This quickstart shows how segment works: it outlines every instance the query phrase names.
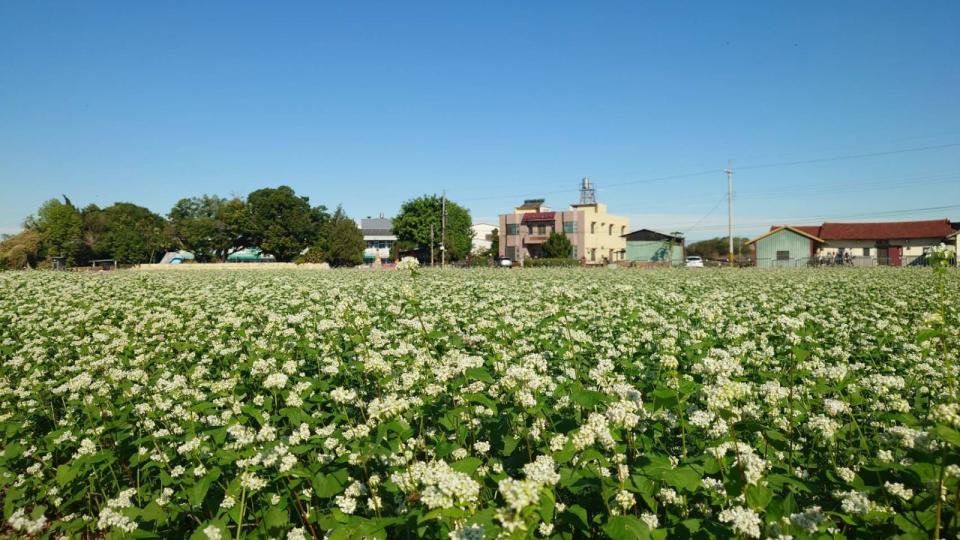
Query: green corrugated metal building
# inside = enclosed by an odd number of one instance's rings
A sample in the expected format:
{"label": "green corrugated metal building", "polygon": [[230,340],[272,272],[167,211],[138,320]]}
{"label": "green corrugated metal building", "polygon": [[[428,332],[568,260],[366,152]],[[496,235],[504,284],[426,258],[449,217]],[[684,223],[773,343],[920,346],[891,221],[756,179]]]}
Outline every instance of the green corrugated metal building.
{"label": "green corrugated metal building", "polygon": [[641,229],[624,235],[626,242],[626,250],[625,257],[627,261],[642,263],[664,263],[670,262],[672,266],[682,266],[684,259],[684,239],[679,236],[669,235],[646,229]]}
{"label": "green corrugated metal building", "polygon": [[754,245],[754,255],[755,265],[759,267],[798,267],[807,265],[818,243],[824,243],[821,239],[798,228],[787,226],[775,227],[767,233],[748,242]]}
{"label": "green corrugated metal building", "polygon": [[274,256],[269,254],[265,254],[258,248],[245,248],[230,254],[227,258],[227,262],[274,262],[275,260]]}

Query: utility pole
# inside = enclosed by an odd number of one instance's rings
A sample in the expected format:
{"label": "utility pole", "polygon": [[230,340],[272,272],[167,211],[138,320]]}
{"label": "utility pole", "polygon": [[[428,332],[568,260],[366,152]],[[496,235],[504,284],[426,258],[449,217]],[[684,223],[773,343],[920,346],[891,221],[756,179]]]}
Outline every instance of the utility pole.
{"label": "utility pole", "polygon": [[430,267],[433,268],[434,266],[434,224],[431,223],[430,230]]}
{"label": "utility pole", "polygon": [[732,166],[732,162],[728,160],[728,165],[725,171],[727,177],[728,191],[728,262],[729,266],[733,266],[734,260],[733,237],[733,203],[732,180],[733,173]]}
{"label": "utility pole", "polygon": [[447,214],[445,202],[445,190],[442,196],[442,216],[440,245],[441,255],[441,269],[445,269],[445,256],[446,222]]}

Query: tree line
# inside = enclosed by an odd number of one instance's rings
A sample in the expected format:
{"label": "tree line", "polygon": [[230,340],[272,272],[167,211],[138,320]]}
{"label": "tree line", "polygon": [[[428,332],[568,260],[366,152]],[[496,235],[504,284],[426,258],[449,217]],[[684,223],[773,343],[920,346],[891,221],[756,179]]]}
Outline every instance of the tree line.
{"label": "tree line", "polygon": [[[136,204],[120,201],[102,209],[93,203],[80,209],[67,197],[47,201],[25,221],[23,231],[0,241],[0,268],[39,267],[56,257],[63,257],[68,266],[84,266],[96,259],[114,259],[120,264],[157,263],[166,251],[183,250],[192,252],[198,262],[225,261],[230,254],[245,248],[256,248],[280,261],[326,262],[333,266],[353,266],[362,263],[365,244],[360,228],[339,206],[332,213],[323,205],[312,206],[308,197],[298,195],[288,186],[255,190],[245,198],[210,195],[180,199],[165,217]],[[429,225],[435,225],[435,245],[439,239],[441,199],[435,196],[424,196],[405,203],[394,222],[400,250],[429,246]],[[472,237],[469,212],[452,202],[447,202],[447,251],[449,260],[456,260],[468,254]]]}

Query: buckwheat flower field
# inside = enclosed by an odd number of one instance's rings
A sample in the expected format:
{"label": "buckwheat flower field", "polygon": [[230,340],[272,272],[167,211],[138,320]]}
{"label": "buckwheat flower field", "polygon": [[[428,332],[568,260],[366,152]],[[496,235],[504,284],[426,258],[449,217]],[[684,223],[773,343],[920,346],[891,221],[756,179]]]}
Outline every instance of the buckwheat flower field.
{"label": "buckwheat flower field", "polygon": [[958,397],[960,278],[955,270],[901,269],[594,271],[548,270],[378,271],[241,270],[155,273],[130,271],[95,275],[41,272],[0,273],[0,489],[3,536],[27,538],[451,538],[959,538],[960,524],[960,403]]}

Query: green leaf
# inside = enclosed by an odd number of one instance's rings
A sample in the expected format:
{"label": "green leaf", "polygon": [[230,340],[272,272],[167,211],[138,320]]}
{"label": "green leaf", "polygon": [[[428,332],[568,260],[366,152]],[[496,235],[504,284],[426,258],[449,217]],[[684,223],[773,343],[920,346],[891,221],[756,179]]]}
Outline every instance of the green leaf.
{"label": "green leaf", "polygon": [[220,469],[213,469],[193,485],[190,491],[188,500],[192,506],[200,506],[204,501],[208,492],[212,482],[218,479],[220,475]]}
{"label": "green leaf", "polygon": [[590,528],[587,511],[581,505],[572,505],[562,514],[571,518],[575,518],[570,520],[577,529],[588,531]]}
{"label": "green leaf", "polygon": [[61,487],[67,484],[71,481],[78,475],[78,471],[76,467],[72,467],[69,465],[65,464],[57,467],[56,480]]}
{"label": "green leaf", "polygon": [[763,486],[755,485],[747,486],[746,493],[746,500],[750,507],[757,510],[766,508],[773,497],[773,492],[769,489]]}
{"label": "green leaf", "polygon": [[555,496],[552,489],[548,488],[542,488],[541,493],[539,513],[543,521],[547,523],[551,523],[554,517],[555,505]]}
{"label": "green leaf", "polygon": [[270,529],[277,529],[284,528],[287,524],[289,520],[289,515],[286,509],[282,507],[279,505],[271,505],[268,510],[264,519],[265,525]]}
{"label": "green leaf", "polygon": [[650,539],[650,530],[646,523],[633,516],[614,516],[604,525],[603,529],[607,536],[613,540],[625,540]]}
{"label": "green leaf", "polygon": [[960,433],[953,429],[943,424],[937,424],[934,429],[934,432],[943,440],[954,446],[960,447]]}
{"label": "green leaf", "polygon": [[701,486],[701,476],[694,470],[686,465],[675,469],[670,470],[663,473],[662,479],[674,487],[692,492],[697,491]]}
{"label": "green leaf", "polygon": [[450,468],[471,476],[482,463],[482,460],[476,457],[472,456],[450,463]]}
{"label": "green leaf", "polygon": [[491,384],[495,383],[495,380],[487,370],[482,368],[469,368],[465,373],[468,378],[474,380],[478,380],[486,383]]}

